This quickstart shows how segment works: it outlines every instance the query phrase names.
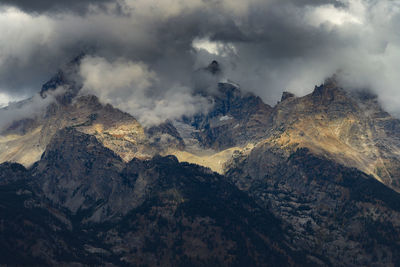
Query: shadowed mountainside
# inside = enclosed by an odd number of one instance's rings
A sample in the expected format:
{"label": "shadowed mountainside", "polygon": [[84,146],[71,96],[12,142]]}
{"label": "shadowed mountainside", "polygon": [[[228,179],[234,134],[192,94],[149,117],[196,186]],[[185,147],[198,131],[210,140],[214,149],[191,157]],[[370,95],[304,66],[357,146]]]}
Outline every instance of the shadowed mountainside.
{"label": "shadowed mountainside", "polygon": [[64,264],[88,264],[186,266],[219,266],[248,264],[262,266],[289,265],[295,261],[302,262],[304,258],[287,247],[284,241],[279,221],[223,177],[199,166],[179,163],[174,157],[156,157],[150,160],[135,159],[127,164],[110,150],[104,147],[92,136],[68,128],[56,134],[40,161],[28,170],[17,164],[4,164],[0,166],[2,224],[0,246],[8,251],[19,251],[18,255],[11,253],[0,256],[1,263]]}

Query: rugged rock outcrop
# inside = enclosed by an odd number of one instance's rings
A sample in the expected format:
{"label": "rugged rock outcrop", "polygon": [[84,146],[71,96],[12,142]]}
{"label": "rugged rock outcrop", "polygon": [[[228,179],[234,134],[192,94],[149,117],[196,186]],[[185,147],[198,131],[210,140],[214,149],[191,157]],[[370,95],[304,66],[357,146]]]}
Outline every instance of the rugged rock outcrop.
{"label": "rugged rock outcrop", "polygon": [[257,142],[265,136],[265,132],[269,127],[268,123],[270,114],[272,110],[270,106],[266,104],[258,97],[250,93],[242,93],[238,86],[230,83],[218,83],[217,92],[211,94],[213,103],[213,108],[206,114],[200,114],[192,118],[184,118],[184,122],[195,128],[193,135],[199,142],[202,147],[215,149],[219,151],[236,146],[243,146],[250,142]]}
{"label": "rugged rock outcrop", "polygon": [[227,174],[243,191],[247,192],[255,198],[259,204],[272,212],[284,222],[287,239],[293,247],[299,247],[310,252],[312,258],[320,265],[345,266],[394,266],[399,262],[400,242],[400,194],[387,187],[375,179],[353,168],[347,168],[328,159],[316,156],[305,148],[300,149],[286,157],[280,150],[266,144],[256,148],[246,157],[237,157],[234,164]]}
{"label": "rugged rock outcrop", "polygon": [[58,130],[68,127],[72,127],[81,132],[95,136],[102,144],[115,152],[126,161],[136,158],[150,158],[156,154],[161,153],[171,148],[179,150],[184,148],[184,143],[179,135],[173,125],[166,123],[158,126],[158,130],[145,128],[132,116],[115,108],[108,104],[101,103],[97,97],[92,95],[87,95],[83,96],[76,96],[71,102],[63,103],[57,101],[48,105],[45,111],[33,118],[20,120],[13,123],[7,129],[0,131],[0,162],[11,161],[20,163],[27,167],[39,160],[47,145]]}
{"label": "rugged rock outcrop", "polygon": [[399,133],[400,121],[392,117],[381,108],[376,97],[365,92],[348,92],[338,86],[334,79],[328,79],[325,84],[319,86],[310,94],[300,98],[293,97],[285,99],[276,106],[271,114],[271,125],[267,137],[263,142],[272,143],[284,150],[291,153],[298,148],[305,147],[317,155],[323,156],[348,167],[354,167],[373,176],[395,190],[399,190],[399,163],[400,150]]}
{"label": "rugged rock outcrop", "polygon": [[104,147],[93,137],[68,128],[56,134],[40,161],[28,170],[17,164],[4,164],[0,166],[0,197],[1,225],[0,246],[10,253],[0,254],[0,263],[28,263],[44,265],[64,264],[117,265],[185,266],[233,266],[247,264],[261,266],[289,265],[308,261],[302,254],[289,248],[284,240],[279,221],[223,177],[199,166],[178,162],[174,156],[164,157],[158,156],[150,160],[135,159],[127,164],[110,150]]}

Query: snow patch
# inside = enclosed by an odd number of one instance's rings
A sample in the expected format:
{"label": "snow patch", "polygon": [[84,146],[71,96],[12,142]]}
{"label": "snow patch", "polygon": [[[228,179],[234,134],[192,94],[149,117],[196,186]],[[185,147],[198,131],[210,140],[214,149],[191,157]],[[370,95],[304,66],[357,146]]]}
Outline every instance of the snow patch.
{"label": "snow patch", "polygon": [[233,118],[230,116],[226,115],[221,117],[218,119],[221,121],[231,120]]}

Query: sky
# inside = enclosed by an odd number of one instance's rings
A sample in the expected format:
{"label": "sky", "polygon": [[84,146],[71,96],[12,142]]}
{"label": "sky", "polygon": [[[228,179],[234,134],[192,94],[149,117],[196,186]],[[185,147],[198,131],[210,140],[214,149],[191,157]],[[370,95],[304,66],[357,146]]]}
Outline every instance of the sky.
{"label": "sky", "polygon": [[216,59],[222,64],[223,78],[239,84],[243,90],[257,94],[268,104],[275,105],[283,91],[290,91],[299,96],[309,93],[327,78],[337,73],[342,86],[349,90],[367,89],[377,94],[384,108],[393,114],[400,114],[400,30],[400,0],[247,0],[68,0],[0,0],[0,105],[33,96],[57,70],[79,54],[86,53],[78,70],[83,84],[83,93],[94,93],[104,102],[110,103],[135,116],[143,123],[151,124],[208,109],[210,104],[202,97],[194,95],[193,72]]}

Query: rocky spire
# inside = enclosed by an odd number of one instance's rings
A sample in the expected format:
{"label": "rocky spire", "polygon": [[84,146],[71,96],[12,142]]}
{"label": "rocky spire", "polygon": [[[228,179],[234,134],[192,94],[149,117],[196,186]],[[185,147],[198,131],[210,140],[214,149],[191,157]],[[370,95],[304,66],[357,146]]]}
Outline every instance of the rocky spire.
{"label": "rocky spire", "polygon": [[48,93],[49,92],[53,91],[62,86],[66,87],[67,91],[62,95],[57,97],[57,100],[62,103],[69,103],[72,98],[75,97],[81,88],[82,87],[77,78],[78,77],[79,69],[80,64],[85,55],[83,52],[76,57],[59,70],[50,80],[43,85],[41,89],[40,94],[42,98],[46,98]]}
{"label": "rocky spire", "polygon": [[294,94],[287,91],[285,91],[282,93],[281,102],[289,98],[295,97],[295,96]]}
{"label": "rocky spire", "polygon": [[214,75],[219,75],[221,72],[221,68],[219,64],[216,60],[213,60],[205,69]]}

